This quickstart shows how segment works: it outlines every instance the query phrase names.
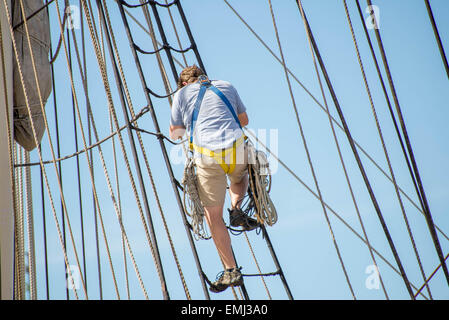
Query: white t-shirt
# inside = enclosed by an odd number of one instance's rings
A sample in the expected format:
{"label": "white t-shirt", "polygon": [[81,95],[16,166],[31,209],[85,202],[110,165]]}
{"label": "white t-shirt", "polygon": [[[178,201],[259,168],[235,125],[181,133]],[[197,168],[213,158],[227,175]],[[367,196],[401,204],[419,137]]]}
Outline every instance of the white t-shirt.
{"label": "white t-shirt", "polygon": [[[227,106],[217,94],[209,89],[205,92],[194,128],[193,143],[199,146],[214,150],[232,147],[233,142],[237,139],[241,137],[243,133]],[[186,86],[181,89],[174,95],[172,107],[170,124],[173,126],[184,126],[187,130],[189,137],[191,134],[191,125],[192,115],[199,91],[200,87],[200,83],[194,83]],[[214,80],[210,83],[217,88],[224,94],[231,104],[237,116],[247,110],[240,98],[235,88],[229,82],[220,80]]]}

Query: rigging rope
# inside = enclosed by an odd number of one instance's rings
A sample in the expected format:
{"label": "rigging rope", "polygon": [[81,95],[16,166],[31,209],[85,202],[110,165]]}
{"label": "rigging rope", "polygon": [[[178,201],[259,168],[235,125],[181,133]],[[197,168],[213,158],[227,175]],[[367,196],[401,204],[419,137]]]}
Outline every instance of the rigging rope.
{"label": "rigging rope", "polygon": [[[57,97],[56,99],[57,94],[55,82],[54,64],[52,62],[50,65],[52,86],[53,94],[53,104],[54,116],[56,139],[56,150],[58,159],[61,155],[60,138],[59,122],[58,111]],[[66,236],[65,223],[65,219],[64,215],[61,215],[62,225],[62,230],[64,242],[64,248],[66,248]],[[59,178],[61,179],[61,184],[63,183],[62,164],[58,163],[57,165],[59,174]],[[52,41],[50,36],[49,40],[50,48],[49,52],[51,53],[53,51],[52,46]],[[69,288],[66,287],[66,299],[69,300]],[[60,49],[61,40],[62,39],[60,35],[58,44]],[[62,200],[60,204],[61,206],[61,211],[64,210]],[[67,274],[67,268],[65,264],[64,267],[65,274]],[[47,15],[49,18],[49,9],[47,5]],[[49,28],[50,26],[50,19],[49,21]],[[57,53],[53,56],[56,57]],[[56,52],[60,52],[57,49]]]}
{"label": "rigging rope", "polygon": [[[203,281],[202,282],[203,292],[208,300],[210,297],[202,273],[201,265],[198,256],[195,245],[194,245],[192,236],[189,230],[183,205],[178,190],[178,186],[169,160],[167,151],[163,142],[163,140],[159,139],[159,143],[170,178],[177,202],[185,227],[200,277]],[[145,96],[147,100],[155,129],[160,132],[160,130],[156,115],[153,108],[150,96],[146,90],[147,85],[145,80],[140,62],[136,51],[133,45],[134,41],[130,31],[129,26],[123,6],[119,1],[117,3],[128,39],[138,72],[143,90],[147,93]]]}
{"label": "rigging rope", "polygon": [[[148,299],[148,296],[144,286],[133,255],[127,236],[120,218],[118,219],[119,225],[127,246],[136,274],[145,297]],[[120,217],[119,213],[110,181],[105,164],[103,154],[99,144],[99,151],[101,163],[102,164],[109,191],[113,202],[115,211],[117,216]],[[91,112],[89,100],[86,93],[88,115],[91,121],[94,134],[98,141],[98,135],[93,117]],[[99,209],[98,199],[96,195],[94,179],[91,179],[93,188],[93,193],[95,205],[94,208]],[[81,71],[81,64],[79,56],[78,50],[76,50],[77,55],[77,60],[80,67],[79,69],[81,74],[82,82],[86,92],[86,81]],[[86,152],[86,156],[90,168],[89,171],[92,175],[92,168]],[[85,150],[86,148],[86,143],[84,138],[83,141]],[[79,105],[78,104],[77,99],[75,99],[75,106]],[[86,12],[86,17],[88,17],[88,23],[90,17]],[[72,92],[74,92],[73,81],[72,82]],[[81,121],[80,116],[78,111],[78,119]],[[98,210],[99,217],[102,211]],[[61,20],[59,15],[60,27],[61,25]],[[70,76],[73,73],[69,72]],[[73,95],[76,97],[76,94]],[[89,31],[93,31],[92,29]],[[76,44],[75,47],[77,49]],[[97,209],[95,212],[97,213]],[[82,129],[82,123],[81,126]]]}
{"label": "rigging rope", "polygon": [[[14,298],[21,300],[25,299],[25,262],[24,255],[25,257],[24,238],[24,214],[23,179],[23,170],[19,168],[17,175],[16,191],[18,195],[17,200],[17,206],[18,210],[15,214],[14,221],[14,233],[15,260],[14,268],[15,266],[14,293]],[[18,156],[21,161],[23,158],[23,154],[21,146],[15,145],[16,158],[18,154]]]}
{"label": "rigging rope", "polygon": [[[320,201],[327,225],[329,229],[333,243],[349,289],[354,299],[356,299],[345,265],[342,258],[338,244],[335,238],[334,232],[330,222],[321,191],[312,161],[311,157],[305,136],[293,93],[284,57],[279,35],[273,10],[271,0],[268,0],[269,5],[274,27],[276,38],[278,45],[284,71],[295,115],[303,145],[306,153],[309,166]],[[298,5],[302,8],[300,1],[299,0]]]}
{"label": "rigging rope", "polygon": [[[32,188],[31,167],[26,167],[25,172],[26,206],[27,235],[28,249],[28,270],[29,278],[30,300],[37,300],[36,270],[35,249],[34,227],[33,206],[32,192]],[[25,158],[25,162],[29,162],[30,158],[30,153],[24,149]]]}
{"label": "rigging rope", "polygon": [[135,8],[145,6],[149,4],[153,5],[157,5],[162,7],[166,7],[167,8],[178,2],[180,0],[175,0],[172,2],[168,4],[163,4],[153,0],[148,0],[135,5],[130,4],[123,0],[119,0],[120,4],[121,4],[129,8]]}
{"label": "rigging rope", "polygon": [[326,113],[328,116],[330,126],[337,150],[339,158],[345,177],[354,207],[359,221],[362,229],[363,234],[366,240],[368,249],[372,260],[378,271],[380,283],[386,299],[389,299],[383,280],[382,276],[377,266],[377,262],[374,255],[365,227],[356,199],[354,192],[345,163],[339,142],[337,136],[330,112],[323,86],[318,68],[315,55],[312,47],[309,40],[308,42],[313,61],[314,67],[317,77],[324,104],[326,109]]}
{"label": "rigging rope", "polygon": [[[227,0],[223,0],[225,3],[236,16],[245,26],[256,38],[271,55],[282,65],[282,61],[273,51],[267,44],[255,31],[235,9]],[[326,109],[308,89],[304,85],[292,71],[288,67],[287,70],[289,74],[303,89],[310,97],[322,111],[326,112],[331,118],[338,128],[344,132],[344,128]],[[369,160],[390,182],[393,182],[390,176],[386,172],[374,159],[357,141],[353,139],[355,145]],[[416,203],[402,188],[399,188],[400,191],[415,208],[424,215],[423,209],[419,206]],[[449,236],[445,234],[443,230],[436,225],[436,229],[442,234],[445,239],[449,241]],[[362,23],[365,27],[363,14],[360,9],[360,15]]]}
{"label": "rigging rope", "polygon": [[14,216],[18,210],[17,205],[16,184],[14,164],[15,143],[13,141],[13,132],[11,124],[12,115],[10,112],[10,101],[8,101],[9,94],[8,93],[8,86],[6,74],[6,59],[5,54],[4,45],[3,30],[1,25],[0,28],[0,45],[1,65],[2,79],[4,99],[3,103],[4,103],[5,116],[7,140],[8,152],[9,175],[11,190],[10,189]]}
{"label": "rigging rope", "polygon": [[[144,158],[145,163],[152,187],[153,191],[166,234],[170,245],[173,257],[177,266],[180,277],[187,299],[191,299],[189,291],[176,252],[169,230],[167,222],[160,202],[158,193],[153,177],[143,143],[142,139],[139,132],[137,132],[139,142]],[[107,7],[106,2],[104,2],[104,15],[108,24],[112,43],[115,51],[115,55],[119,69],[121,80],[122,81],[128,104],[132,117],[135,117],[134,109],[124,74],[122,65],[115,39]],[[135,129],[140,130],[138,127],[132,127]],[[166,139],[166,136],[161,135]],[[157,137],[161,138],[160,135]],[[104,20],[101,21],[105,22]]]}
{"label": "rigging rope", "polygon": [[[425,281],[421,287],[417,290],[415,294],[415,298],[419,295],[424,288],[428,285],[428,283],[440,268],[442,266],[441,262],[438,266],[430,275]],[[446,261],[449,257],[449,252],[444,259]]]}
{"label": "rigging rope", "polygon": [[[48,10],[48,6],[53,2],[56,0],[49,0],[41,7],[28,16],[26,18],[27,22],[29,20],[39,13],[43,10],[46,9]],[[25,20],[23,18],[22,21],[13,26],[14,31],[18,28],[23,25]]]}
{"label": "rigging rope", "polygon": [[[113,137],[118,134],[119,131],[123,131],[125,129],[129,126],[133,129],[141,131],[143,130],[132,125],[139,117],[148,112],[148,107],[144,107],[141,112],[132,119],[129,124],[126,124],[122,126],[117,130],[114,131],[103,139],[98,140],[94,143],[89,145],[84,149],[79,150],[71,154],[61,157],[55,159],[54,161],[59,162],[69,159],[84,153],[93,149],[99,146]],[[22,163],[15,163],[14,166],[17,167],[22,167],[40,165],[40,162]],[[145,133],[153,135],[158,136],[162,135],[164,139],[170,140],[161,134],[156,133],[147,131],[144,131]],[[46,160],[41,162],[44,164],[48,164],[53,163],[53,160]]]}
{"label": "rigging rope", "polygon": [[[404,206],[399,190],[398,186],[392,166],[381,128],[371,93],[368,83],[364,67],[361,58],[360,53],[352,24],[347,5],[346,0],[343,1],[343,2],[347,19],[349,25],[352,38],[355,48],[358,61],[369,100],[373,117],[375,121],[377,130],[388,166],[391,178],[392,178],[395,190],[400,206],[402,214],[409,236],[420,270],[424,282],[426,278],[425,274],[420,257],[405,210]],[[432,298],[429,286],[427,289],[430,298]]]}
{"label": "rigging rope", "polygon": [[[108,95],[109,105],[113,118],[116,127],[118,127],[117,119],[113,108],[108,81],[105,72],[105,66],[99,50],[98,44],[93,27],[89,9],[86,5],[85,1],[82,2],[85,12],[90,32],[91,37],[94,47],[96,53],[97,61],[102,72],[103,81],[105,85],[105,89]],[[129,164],[124,147],[123,141],[121,136],[120,131],[118,131],[119,135],[120,146],[121,146],[127,168],[133,188],[134,193],[138,205],[141,218],[150,247],[153,257],[154,257],[153,245],[150,239],[148,231],[143,214],[141,206],[140,201],[137,194],[137,190],[131,173]],[[148,298],[141,279],[139,281],[146,297]],[[127,240],[128,246],[129,248],[129,243]],[[123,227],[120,222],[121,228]],[[158,272],[159,274],[159,270],[157,267]],[[118,211],[116,209],[116,214]],[[136,264],[135,267],[136,270]]]}
{"label": "rigging rope", "polygon": [[[97,207],[95,204],[95,195],[92,189],[93,214],[94,218],[94,227],[95,243],[98,280],[99,291],[99,295],[102,300],[103,297],[102,274],[100,252],[98,228],[98,220]],[[87,81],[83,81],[83,85],[85,92],[86,114],[88,129],[88,137],[89,145],[93,144],[92,143],[92,128],[93,126],[90,115],[90,101],[87,94],[89,94]],[[85,35],[84,31],[85,25],[83,15],[81,15],[81,34],[82,48],[84,68],[82,72],[81,69],[82,69],[81,65],[79,66],[82,79],[88,79],[86,53]],[[93,150],[90,150],[89,153],[92,164],[94,161],[94,157]],[[78,1],[79,8],[82,8],[81,0]],[[91,5],[89,0],[89,6]],[[93,181],[95,182],[95,177]]]}
{"label": "rigging rope", "polygon": [[[176,27],[172,13],[170,7],[167,7],[169,16],[173,29],[175,36],[177,40],[178,45],[182,51],[182,46],[178,31]],[[187,67],[188,63],[185,55],[181,50],[180,54],[181,52],[184,62],[184,67]],[[168,1],[166,0],[164,0],[165,4],[168,5]],[[193,49],[193,48],[192,44],[189,48]]]}
{"label": "rigging rope", "polygon": [[[14,53],[17,64],[18,71],[23,89],[28,114],[30,119],[30,123],[36,145],[40,144],[39,143],[36,132],[28,98],[27,89],[25,85],[24,77],[20,60],[18,54],[17,46],[14,35],[11,22],[11,17],[6,0],[3,0],[3,3],[10,28],[10,31]],[[53,198],[50,189],[48,178],[43,164],[41,163],[42,173],[44,178],[51,205],[52,211],[64,257],[66,267],[69,267],[69,263],[61,231],[59,222],[57,218]],[[65,203],[56,163],[54,162],[57,179],[62,202]],[[40,93],[39,87],[38,85],[38,90],[45,127],[48,131],[48,124],[46,121],[46,116]],[[25,29],[29,46],[31,51],[30,42],[26,18],[24,18]],[[48,134],[48,139],[50,144],[50,148],[53,158],[55,158],[53,146],[51,142],[51,138]],[[74,289],[75,286],[70,268],[68,268],[68,274],[72,280],[71,284]],[[31,54],[31,61],[33,66],[33,70],[36,78],[36,70],[34,63],[33,54]],[[42,162],[42,155],[39,147],[38,151],[38,155],[41,162]],[[76,257],[77,258],[76,248],[73,240],[72,243]],[[78,300],[78,296],[76,290],[74,290],[75,296]],[[25,17],[23,13],[23,5],[21,2],[22,15]],[[67,218],[67,210],[63,210],[65,214]],[[69,221],[67,221],[70,230],[71,230]],[[78,266],[80,260],[76,259]],[[67,207],[63,204],[64,209]],[[85,289],[83,281],[83,289]]]}
{"label": "rigging rope", "polygon": [[[319,197],[315,191],[310,187],[283,161],[272,151],[261,141],[259,140],[255,134],[248,130],[245,130],[245,132],[252,136],[275,160],[279,162],[280,165],[286,169],[289,174],[293,177],[311,193],[315,198],[319,200]],[[330,205],[325,202],[326,208],[339,220],[358,238],[365,244],[368,246],[370,245],[360,234],[333,209]],[[373,252],[379,256],[390,268],[398,274],[401,275],[400,271],[387,260],[379,251],[372,247]],[[412,283],[410,283],[413,288],[417,290],[417,287]],[[429,299],[421,292],[420,294],[427,300]]]}
{"label": "rigging rope", "polygon": [[264,278],[264,276],[272,275],[276,275],[279,274],[279,271],[269,274],[263,274],[261,270],[260,266],[255,254],[252,246],[248,237],[247,232],[244,232],[245,239],[247,242],[249,248],[257,269],[259,273],[254,275],[250,274],[245,274],[242,276],[260,276],[260,278],[265,289],[267,293],[269,300],[273,300],[269,290]]}
{"label": "rigging rope", "polygon": [[153,51],[146,51],[142,49],[136,44],[134,44],[135,47],[137,51],[141,52],[140,53],[149,55],[154,54],[167,49],[174,51],[178,53],[185,53],[192,49],[192,46],[187,47],[189,48],[183,49],[177,49],[167,44],[164,44],[159,48]]}
{"label": "rigging rope", "polygon": [[429,17],[434,33],[443,63],[444,66],[448,77],[449,79],[449,65],[445,52],[437,26],[435,20],[429,0],[424,0]]}
{"label": "rigging rope", "polygon": [[390,247],[400,271],[404,282],[411,299],[414,299],[413,292],[406,274],[386,224],[368,178],[354,143],[350,132],[338,101],[336,94],[330,81],[329,76],[323,62],[314,38],[311,29],[304,12],[302,5],[301,0],[296,0],[305,26],[306,32],[308,34],[309,42],[313,47],[328,87],[341,121],[345,129],[345,133],[349,142],[361,174],[377,215],[378,217]]}
{"label": "rigging rope", "polygon": [[[396,133],[402,149],[407,165],[409,171],[417,194],[419,193],[417,184],[415,179],[413,175],[411,165],[408,159],[406,150],[400,134],[398,125],[394,115],[392,107],[383,78],[371,40],[367,29],[362,11],[360,5],[357,0],[356,3],[360,18],[371,53],[382,88],[395,129]],[[424,208],[421,197],[418,197],[421,207],[416,204],[411,197],[400,188],[399,189],[400,191],[419,212],[424,215]],[[371,160],[386,177],[392,182],[393,182],[391,178],[376,163]],[[449,237],[436,225],[436,229],[442,234],[445,239],[449,240]],[[368,154],[364,152],[366,156]]]}
{"label": "rigging rope", "polygon": [[[57,46],[54,54],[52,55],[49,63],[52,65],[56,60],[59,54],[61,46],[62,37],[60,34]],[[68,16],[66,12],[67,6],[66,9],[64,11],[63,26],[65,26],[67,19]],[[51,38],[50,41],[51,43]]]}
{"label": "rigging rope", "polygon": [[[80,165],[79,156],[76,156],[76,165],[78,193],[78,197],[81,231],[81,242],[82,248],[83,266],[83,270],[84,280],[86,284],[86,290],[88,290],[87,283],[86,251],[85,241],[84,226],[83,205],[82,196],[82,192],[80,170]],[[74,130],[74,134],[75,150],[77,151],[79,150],[78,141],[78,133],[76,123],[76,111],[75,109],[73,93],[72,94],[72,110]],[[72,61],[70,41],[70,32],[67,30],[68,46],[69,58],[70,70],[72,70]],[[65,16],[67,13],[67,8],[69,8],[68,0],[66,1],[64,10]],[[65,21],[63,21],[63,30],[65,26]],[[55,103],[55,110],[58,109]],[[73,42],[76,43],[75,36]],[[57,115],[56,111],[54,115]],[[54,71],[53,65],[52,70]],[[54,84],[54,81],[51,82]],[[52,87],[55,89],[55,86]]]}
{"label": "rigging rope", "polygon": [[[416,183],[418,187],[417,193],[423,205],[423,210],[427,225],[434,244],[437,255],[442,265],[443,272],[446,278],[447,283],[449,284],[449,271],[445,262],[444,257],[438,237],[430,210],[417,165],[403,116],[389,66],[381,37],[380,32],[376,27],[374,30],[384,66],[387,75],[388,81],[393,97],[393,99],[401,127],[407,150],[413,170],[413,174],[412,179],[416,179]],[[372,4],[371,0],[367,0],[367,4],[372,8]],[[373,18],[375,22],[376,18],[374,14]]]}
{"label": "rigging rope", "polygon": [[[124,7],[124,11],[126,14],[128,16],[134,21],[141,30],[150,36],[153,42],[157,44],[158,45],[154,45],[154,49],[156,50],[158,46],[162,46],[162,44],[156,39],[155,39],[153,34],[152,33],[153,29],[151,25],[151,23],[149,23],[149,30],[148,30],[138,21],[136,17],[134,17],[130,11],[125,8]],[[144,12],[145,18],[148,21],[147,15],[148,17],[149,15],[147,8],[145,6],[141,8]],[[173,59],[179,66],[183,68],[187,66],[188,65],[183,65],[180,61],[173,57]],[[120,0],[113,0],[117,2]],[[170,89],[167,93],[172,91]],[[180,47],[182,47],[181,44]],[[156,56],[158,56],[157,53]],[[158,63],[159,65],[159,60]]]}
{"label": "rigging rope", "polygon": [[[97,213],[99,220],[104,239],[107,256],[112,275],[115,291],[118,299],[120,299],[120,296],[114,268],[110,251],[106,232],[99,202],[95,184],[94,179],[92,164],[88,157],[88,153],[85,151],[86,159],[88,164],[95,204],[97,209]],[[81,134],[83,142],[84,147],[86,148],[87,144],[83,126],[82,124],[80,111],[79,109],[78,100],[75,89],[72,71],[72,67],[70,61],[70,53],[67,46],[63,32],[64,31],[60,16],[58,2],[56,2],[57,9],[60,29],[63,41],[64,46],[64,50],[66,54],[66,61],[69,73],[73,98],[74,108],[80,124]],[[81,64],[80,57],[76,40],[73,29],[72,30],[73,40],[80,72],[81,72]],[[100,280],[101,282],[101,275]],[[101,291],[101,284],[100,289]],[[67,0],[66,1],[67,6]]]}

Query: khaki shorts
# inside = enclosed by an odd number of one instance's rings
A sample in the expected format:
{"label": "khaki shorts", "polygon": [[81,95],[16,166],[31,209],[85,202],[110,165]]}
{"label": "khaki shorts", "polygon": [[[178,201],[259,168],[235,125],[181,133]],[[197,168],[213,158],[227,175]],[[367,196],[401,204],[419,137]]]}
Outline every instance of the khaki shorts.
{"label": "khaki shorts", "polygon": [[[226,174],[221,166],[212,158],[208,156],[202,155],[195,158],[195,162],[197,169],[198,189],[200,198],[203,206],[224,206],[227,183],[227,176],[232,183],[240,183],[244,177],[248,174],[247,165],[247,150],[244,143],[243,143],[236,148],[236,163],[235,168],[232,173]],[[233,154],[231,151],[225,158],[225,163],[229,165],[232,162]]]}

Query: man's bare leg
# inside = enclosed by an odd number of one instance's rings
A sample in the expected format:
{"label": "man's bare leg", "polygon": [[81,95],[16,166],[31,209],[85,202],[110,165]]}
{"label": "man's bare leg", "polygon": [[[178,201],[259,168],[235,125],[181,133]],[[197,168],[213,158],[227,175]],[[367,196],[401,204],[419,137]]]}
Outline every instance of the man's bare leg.
{"label": "man's bare leg", "polygon": [[211,233],[213,239],[218,252],[226,268],[227,269],[236,268],[236,263],[232,251],[231,246],[231,242],[229,234],[223,220],[223,206],[219,206],[215,207],[207,206],[209,207],[204,207],[205,211],[206,220],[209,226]]}
{"label": "man's bare leg", "polygon": [[232,208],[240,208],[241,202],[241,201],[244,197],[247,191],[248,187],[248,181],[249,183],[248,175],[245,175],[241,182],[237,183],[231,183],[229,189],[230,196],[231,198],[231,204]]}

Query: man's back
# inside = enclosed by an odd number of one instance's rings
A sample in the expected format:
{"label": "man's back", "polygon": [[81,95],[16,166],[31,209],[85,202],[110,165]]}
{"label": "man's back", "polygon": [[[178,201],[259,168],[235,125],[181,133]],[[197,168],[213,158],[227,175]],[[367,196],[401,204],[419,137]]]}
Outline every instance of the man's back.
{"label": "man's back", "polygon": [[[207,90],[203,99],[195,126],[194,131],[194,143],[199,146],[213,150],[231,147],[234,141],[242,136],[242,131],[223,100],[210,90]],[[175,94],[172,107],[171,122],[171,126],[184,126],[188,131],[191,136],[191,124],[193,111],[200,87],[200,83],[193,83],[184,87]],[[212,85],[216,87],[224,94],[231,104],[236,114],[240,114],[245,113],[246,109],[235,88],[229,82],[220,80],[212,80]]]}

